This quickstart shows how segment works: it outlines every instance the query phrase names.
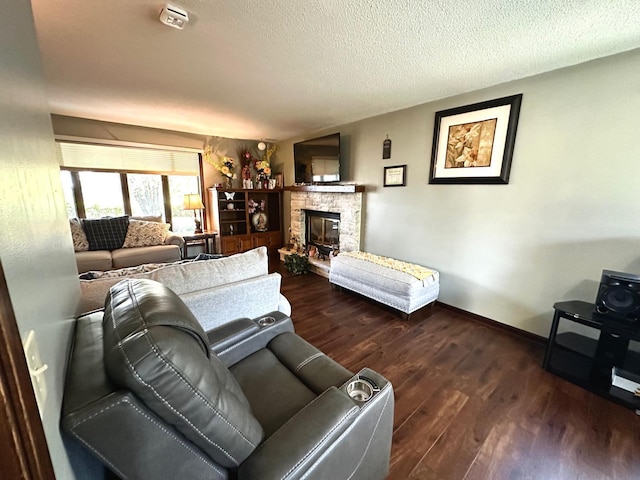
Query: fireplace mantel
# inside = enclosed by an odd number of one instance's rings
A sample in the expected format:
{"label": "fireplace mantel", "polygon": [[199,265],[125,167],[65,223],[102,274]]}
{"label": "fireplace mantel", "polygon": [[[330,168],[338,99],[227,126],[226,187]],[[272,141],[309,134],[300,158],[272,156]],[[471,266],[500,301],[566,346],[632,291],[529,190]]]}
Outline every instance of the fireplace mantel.
{"label": "fireplace mantel", "polygon": [[311,185],[289,186],[284,187],[284,191],[301,192],[308,192],[331,193],[360,193],[365,191],[364,185],[348,184],[338,184],[334,185]]}

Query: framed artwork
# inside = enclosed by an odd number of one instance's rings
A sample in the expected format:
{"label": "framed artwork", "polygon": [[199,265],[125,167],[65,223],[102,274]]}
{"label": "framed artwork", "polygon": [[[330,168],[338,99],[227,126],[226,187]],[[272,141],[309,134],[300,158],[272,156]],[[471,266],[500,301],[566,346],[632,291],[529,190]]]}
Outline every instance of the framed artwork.
{"label": "framed artwork", "polygon": [[384,187],[395,186],[406,186],[406,165],[400,165],[398,166],[394,166],[384,167]]}
{"label": "framed artwork", "polygon": [[274,176],[276,182],[274,187],[279,189],[284,187],[284,177],[283,173],[279,173]]}
{"label": "framed artwork", "polygon": [[434,184],[508,184],[522,95],[511,96],[436,112],[435,120],[429,183]]}

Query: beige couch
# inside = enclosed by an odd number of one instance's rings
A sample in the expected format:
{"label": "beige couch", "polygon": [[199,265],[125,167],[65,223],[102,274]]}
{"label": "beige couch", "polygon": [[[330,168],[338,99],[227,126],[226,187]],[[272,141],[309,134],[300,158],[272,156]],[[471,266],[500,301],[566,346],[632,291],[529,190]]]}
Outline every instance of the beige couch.
{"label": "beige couch", "polygon": [[246,252],[213,260],[191,261],[187,260],[173,264],[147,265],[104,272],[93,272],[89,275],[96,278],[90,280],[80,279],[81,301],[79,312],[83,313],[104,307],[105,298],[111,286],[126,278],[137,278],[154,280],[163,284],[178,294],[206,331],[233,320],[244,317],[255,318],[268,312],[279,311],[287,315],[291,315],[291,306],[288,301],[280,292],[281,274],[268,272],[268,257],[266,247],[260,247]]}
{"label": "beige couch", "polygon": [[[90,271],[101,271],[136,266],[149,263],[166,263],[181,260],[184,247],[184,241],[183,237],[175,233],[168,231],[168,224],[132,218],[122,222],[120,233],[123,241],[117,242],[122,248],[101,249],[94,248],[101,243],[95,241],[96,231],[101,231],[100,227],[94,228],[93,232],[86,232],[87,226],[87,220],[70,219],[70,225],[75,251],[78,274]],[[113,223],[126,217],[120,217],[113,219],[104,219],[88,220],[92,222],[104,221]]]}
{"label": "beige couch", "polygon": [[113,250],[81,251],[75,253],[78,273],[83,273],[89,271],[103,271],[140,265],[148,263],[163,263],[174,262],[180,260],[184,243],[184,239],[180,236],[174,233],[170,233],[165,240],[165,243],[161,245],[127,248],[121,248]]}

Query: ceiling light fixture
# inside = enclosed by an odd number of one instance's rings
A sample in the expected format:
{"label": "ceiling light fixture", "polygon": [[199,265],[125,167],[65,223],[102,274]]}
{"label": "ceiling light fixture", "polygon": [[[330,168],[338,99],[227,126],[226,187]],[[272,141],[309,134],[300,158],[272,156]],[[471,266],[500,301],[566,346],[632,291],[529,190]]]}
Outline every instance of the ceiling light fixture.
{"label": "ceiling light fixture", "polygon": [[174,28],[182,30],[189,21],[188,13],[181,9],[169,4],[168,4],[161,10],[159,20],[164,24]]}

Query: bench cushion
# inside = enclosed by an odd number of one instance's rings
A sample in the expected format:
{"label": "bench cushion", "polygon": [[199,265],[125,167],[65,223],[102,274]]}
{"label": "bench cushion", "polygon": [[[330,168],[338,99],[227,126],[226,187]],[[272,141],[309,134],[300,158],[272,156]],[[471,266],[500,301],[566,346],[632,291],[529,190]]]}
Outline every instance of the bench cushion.
{"label": "bench cushion", "polygon": [[397,309],[408,314],[436,300],[439,293],[439,273],[432,269],[434,273],[422,281],[410,274],[393,269],[364,260],[343,255],[338,255],[332,259],[329,279],[331,283],[335,284],[356,292]]}

